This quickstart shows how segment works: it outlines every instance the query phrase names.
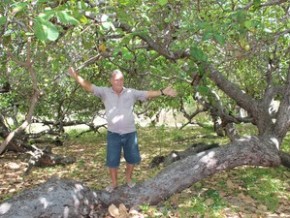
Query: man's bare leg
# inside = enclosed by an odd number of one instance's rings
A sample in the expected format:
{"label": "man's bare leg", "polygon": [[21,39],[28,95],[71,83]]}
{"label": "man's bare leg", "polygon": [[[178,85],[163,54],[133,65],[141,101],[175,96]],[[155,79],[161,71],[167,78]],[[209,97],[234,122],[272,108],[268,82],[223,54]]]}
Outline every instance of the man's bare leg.
{"label": "man's bare leg", "polygon": [[132,176],[134,168],[134,165],[132,164],[126,163],[126,180],[127,184],[133,183],[132,182]]}
{"label": "man's bare leg", "polygon": [[111,177],[112,186],[113,188],[117,187],[118,182],[117,184],[118,174],[118,168],[109,168],[110,177]]}

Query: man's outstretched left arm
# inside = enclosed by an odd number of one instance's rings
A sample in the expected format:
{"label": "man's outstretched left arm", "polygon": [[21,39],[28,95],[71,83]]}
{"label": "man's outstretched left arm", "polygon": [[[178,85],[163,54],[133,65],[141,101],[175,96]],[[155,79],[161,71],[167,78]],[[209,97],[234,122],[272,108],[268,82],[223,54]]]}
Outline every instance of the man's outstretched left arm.
{"label": "man's outstretched left arm", "polygon": [[154,98],[160,96],[165,96],[176,97],[177,93],[177,91],[176,90],[171,87],[173,86],[169,86],[164,89],[159,90],[155,90],[147,91],[147,98],[149,99]]}

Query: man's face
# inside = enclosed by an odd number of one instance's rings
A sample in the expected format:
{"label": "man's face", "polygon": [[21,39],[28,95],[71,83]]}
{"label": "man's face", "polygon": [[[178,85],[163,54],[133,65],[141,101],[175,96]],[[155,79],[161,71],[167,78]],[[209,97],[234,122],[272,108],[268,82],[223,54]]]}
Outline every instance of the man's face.
{"label": "man's face", "polygon": [[115,92],[119,94],[123,89],[124,81],[124,77],[122,73],[120,72],[113,74],[110,80],[112,87]]}

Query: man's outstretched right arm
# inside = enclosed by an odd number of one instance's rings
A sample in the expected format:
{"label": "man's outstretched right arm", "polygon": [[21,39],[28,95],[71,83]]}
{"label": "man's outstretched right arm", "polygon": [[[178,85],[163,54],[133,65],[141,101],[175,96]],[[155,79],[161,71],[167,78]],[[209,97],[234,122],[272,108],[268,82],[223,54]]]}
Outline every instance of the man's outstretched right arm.
{"label": "man's outstretched right arm", "polygon": [[93,92],[93,85],[88,81],[84,79],[80,76],[78,74],[71,66],[68,71],[71,77],[75,79],[77,82],[78,83],[87,91],[89,92]]}

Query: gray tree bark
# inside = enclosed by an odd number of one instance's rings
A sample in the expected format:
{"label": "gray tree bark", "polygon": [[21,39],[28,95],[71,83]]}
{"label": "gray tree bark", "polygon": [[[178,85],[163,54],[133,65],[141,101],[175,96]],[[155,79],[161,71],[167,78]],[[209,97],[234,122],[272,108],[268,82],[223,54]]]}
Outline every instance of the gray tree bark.
{"label": "gray tree bark", "polygon": [[0,205],[0,216],[4,218],[30,218],[34,217],[51,218],[63,217],[70,218],[89,217],[96,211],[94,207],[98,204],[98,201],[96,193],[92,191],[87,187],[85,187],[82,183],[70,180],[61,180],[54,178],[34,189],[25,191]]}

